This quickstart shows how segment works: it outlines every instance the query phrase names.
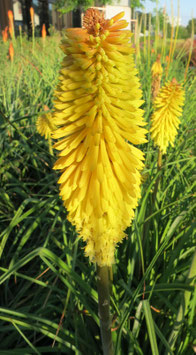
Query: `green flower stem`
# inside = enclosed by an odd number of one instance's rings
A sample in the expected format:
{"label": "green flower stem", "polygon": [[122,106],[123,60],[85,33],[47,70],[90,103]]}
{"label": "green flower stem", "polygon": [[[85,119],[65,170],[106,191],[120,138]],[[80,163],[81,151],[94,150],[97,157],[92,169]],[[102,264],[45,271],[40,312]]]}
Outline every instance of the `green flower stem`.
{"label": "green flower stem", "polygon": [[19,26],[20,40],[21,52],[22,54],[22,41],[23,43],[22,34],[22,30],[21,26]]}
{"label": "green flower stem", "polygon": [[35,41],[35,32],[34,23],[32,26],[32,50],[34,53]]}
{"label": "green flower stem", "polygon": [[[154,203],[151,203],[150,208],[148,214],[147,216],[146,214],[146,218],[150,216],[152,216],[151,215],[153,211],[153,207],[156,200],[156,197],[159,185],[161,178],[161,173],[160,173],[157,178],[155,182],[154,191],[153,190],[152,201]],[[149,221],[145,222],[143,230],[143,238],[145,241],[148,236],[151,220],[147,220]],[[162,167],[162,153],[159,149],[158,153],[157,168],[158,171],[161,171]]]}
{"label": "green flower stem", "polygon": [[97,266],[97,277],[98,299],[98,304],[100,323],[101,337],[103,350],[103,354],[106,355],[113,355],[113,348],[111,330],[110,306],[110,285],[109,270],[110,270],[107,266],[101,267]]}
{"label": "green flower stem", "polygon": [[158,170],[161,170],[162,166],[162,153],[159,149],[158,156]]}

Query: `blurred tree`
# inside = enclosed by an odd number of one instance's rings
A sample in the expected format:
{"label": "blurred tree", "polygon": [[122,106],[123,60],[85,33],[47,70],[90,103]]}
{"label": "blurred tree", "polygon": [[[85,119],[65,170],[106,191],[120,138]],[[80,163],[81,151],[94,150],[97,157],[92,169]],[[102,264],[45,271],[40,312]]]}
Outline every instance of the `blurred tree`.
{"label": "blurred tree", "polygon": [[[163,8],[162,8],[158,10],[159,26],[159,31],[163,32],[164,23],[165,17],[168,24],[169,25],[168,20],[169,22],[169,18],[167,14]],[[151,31],[155,31],[156,23],[156,10],[154,10],[153,13],[146,13],[146,30],[149,31],[149,19],[151,16]],[[144,33],[144,13],[140,11],[136,11],[135,14],[137,14],[139,22],[140,23],[142,17],[141,28],[141,32]]]}
{"label": "blurred tree", "polygon": [[169,18],[164,8],[160,8],[160,10],[159,8],[157,13],[155,9],[154,12],[152,16],[152,24],[155,29],[156,23],[156,18],[158,14],[159,27],[159,31],[163,31],[164,24],[165,18],[168,25],[169,23]]}
{"label": "blurred tree", "polygon": [[[81,10],[85,10],[90,7],[93,6],[99,6],[106,5],[107,3],[112,5],[112,0],[56,0],[55,4],[55,8],[62,13],[66,13],[70,11],[73,11],[73,27],[80,27],[81,25]],[[131,8],[142,7],[143,7],[145,0],[131,0]],[[154,2],[157,0],[152,0],[150,1]],[[121,0],[116,0],[119,1]]]}
{"label": "blurred tree", "polygon": [[[92,6],[99,6],[107,4],[107,3],[112,4],[112,0],[67,0],[56,0],[55,5],[56,9],[61,12],[64,13],[75,10],[79,8],[84,10]],[[138,8],[142,7],[143,9],[145,2],[145,0],[131,0],[131,8]],[[152,2],[156,2],[156,0],[151,0]],[[116,0],[119,1],[121,0]]]}
{"label": "blurred tree", "polygon": [[40,21],[40,34],[41,36],[41,32],[43,24],[45,24],[47,35],[49,35],[49,7],[48,0],[38,0],[38,5]]}
{"label": "blurred tree", "polygon": [[189,35],[187,28],[183,26],[179,26],[178,34],[178,38],[181,39],[186,39],[190,36]]}
{"label": "blurred tree", "polygon": [[[90,7],[95,5],[95,1],[93,0],[56,0],[55,4],[55,8],[59,11],[63,13],[67,13],[67,12],[76,10],[80,9],[84,9],[84,10]],[[101,5],[105,5],[106,3],[110,3],[113,1],[111,0],[100,0],[99,3],[100,7]]]}
{"label": "blurred tree", "polygon": [[[66,13],[70,11],[73,11],[73,27],[81,27],[81,11],[84,10],[85,10],[90,7],[95,5],[95,1],[93,0],[56,0],[55,4],[55,8],[60,12],[62,13]],[[99,6],[104,5],[107,3],[111,3],[113,1],[111,0],[100,0],[99,2],[98,0]]]}
{"label": "blurred tree", "polygon": [[[131,0],[131,8],[144,8],[145,2],[145,0]],[[156,0],[151,0],[151,2],[156,2]]]}

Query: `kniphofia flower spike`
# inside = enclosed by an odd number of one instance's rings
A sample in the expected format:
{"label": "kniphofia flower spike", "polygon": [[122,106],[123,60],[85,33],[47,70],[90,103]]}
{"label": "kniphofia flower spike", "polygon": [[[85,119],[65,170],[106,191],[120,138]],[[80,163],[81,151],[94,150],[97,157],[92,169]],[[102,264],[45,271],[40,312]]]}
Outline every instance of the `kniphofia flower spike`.
{"label": "kniphofia flower spike", "polygon": [[2,32],[2,36],[4,44],[6,41],[7,43],[8,37],[8,27],[7,25],[3,31]]}
{"label": "kniphofia flower spike", "polygon": [[8,10],[8,18],[10,22],[13,22],[14,16],[13,17],[13,12],[10,10]]}
{"label": "kniphofia flower spike", "polygon": [[85,252],[92,262],[97,262],[99,266],[110,266],[114,261],[114,254],[115,246],[124,238],[124,231],[134,217],[134,211],[140,197],[140,171],[143,167],[143,153],[134,146],[146,142],[145,136],[146,130],[140,126],[145,126],[142,116],[143,111],[139,108],[143,102],[138,78],[134,63],[130,41],[130,31],[122,30],[127,27],[127,22],[121,19],[125,13],[118,14],[110,20],[105,20],[103,14],[97,10],[88,9],[84,17],[84,28],[71,28],[66,31],[66,37],[61,46],[66,55],[62,63],[58,86],[55,92],[55,104],[54,121],[60,128],[54,132],[53,137],[59,140],[55,145],[56,149],[60,151],[59,158],[55,164],[54,169],[61,169],[61,175],[59,182],[61,195],[68,212],[68,218],[86,243]]}
{"label": "kniphofia flower spike", "polygon": [[9,58],[12,63],[14,59],[14,48],[12,42],[10,42],[9,47]]}
{"label": "kniphofia flower spike", "polygon": [[34,26],[34,8],[32,7],[30,7],[30,12],[31,24],[33,28]]}
{"label": "kniphofia flower spike", "polygon": [[158,55],[156,60],[153,64],[151,69],[152,77],[156,77],[157,75],[161,77],[163,72],[163,69],[161,65],[161,59],[160,61],[161,56],[159,55]]}
{"label": "kniphofia flower spike", "polygon": [[51,136],[52,132],[56,129],[56,127],[54,123],[53,118],[51,113],[45,113],[40,116],[39,116],[37,120],[36,125],[37,130],[40,135],[45,137],[45,139],[47,139]]}
{"label": "kniphofia flower spike", "polygon": [[152,77],[152,96],[153,100],[155,99],[158,94],[158,93],[160,89],[161,79],[163,71],[163,69],[161,63],[161,59],[160,61],[161,56],[159,55],[158,55],[156,60],[153,64],[151,69]]}
{"label": "kniphofia flower spike", "polygon": [[11,37],[12,39],[15,38],[14,27],[14,16],[12,11],[10,10],[8,10],[9,27],[10,38]]}
{"label": "kniphofia flower spike", "polygon": [[45,24],[43,24],[42,27],[42,35],[43,41],[45,39],[46,35],[47,35],[46,30]]}
{"label": "kniphofia flower spike", "polygon": [[154,140],[155,146],[156,144],[164,155],[169,145],[174,146],[174,142],[180,122],[179,118],[182,114],[182,107],[184,104],[184,91],[181,85],[177,83],[176,79],[174,79],[166,84],[160,91],[154,102],[154,112],[151,119],[152,123],[150,131],[151,131],[151,136]]}

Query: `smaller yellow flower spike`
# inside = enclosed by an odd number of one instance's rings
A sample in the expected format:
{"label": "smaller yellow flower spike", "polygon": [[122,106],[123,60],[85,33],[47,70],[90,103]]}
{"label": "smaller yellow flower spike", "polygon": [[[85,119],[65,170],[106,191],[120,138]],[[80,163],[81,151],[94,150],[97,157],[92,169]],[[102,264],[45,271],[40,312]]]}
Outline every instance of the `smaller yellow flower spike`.
{"label": "smaller yellow flower spike", "polygon": [[182,114],[182,107],[184,104],[184,98],[185,94],[183,89],[181,85],[177,83],[176,79],[171,80],[173,81],[167,83],[160,91],[158,95],[155,100],[154,105],[155,111],[152,116],[151,120],[152,124],[150,131],[155,144],[159,147],[160,151],[165,155],[167,148],[169,145],[174,146],[174,142],[180,122],[179,118]]}
{"label": "smaller yellow flower spike", "polygon": [[42,136],[45,136],[45,139],[48,139],[51,135],[51,134],[56,128],[56,127],[53,120],[52,121],[52,117],[51,113],[46,113],[48,114],[44,114],[38,117],[36,124],[37,129],[38,133]]}
{"label": "smaller yellow flower spike", "polygon": [[160,58],[161,58],[160,53],[157,57],[157,59],[152,66],[151,70],[152,76],[152,96],[153,100],[155,99],[158,94],[159,90],[160,90],[161,78],[163,71],[163,67],[162,69]]}
{"label": "smaller yellow flower spike", "polygon": [[162,69],[160,58],[160,54],[159,56],[158,54],[157,59],[153,64],[151,70],[152,76],[154,77],[158,75],[161,76],[163,72],[163,67]]}

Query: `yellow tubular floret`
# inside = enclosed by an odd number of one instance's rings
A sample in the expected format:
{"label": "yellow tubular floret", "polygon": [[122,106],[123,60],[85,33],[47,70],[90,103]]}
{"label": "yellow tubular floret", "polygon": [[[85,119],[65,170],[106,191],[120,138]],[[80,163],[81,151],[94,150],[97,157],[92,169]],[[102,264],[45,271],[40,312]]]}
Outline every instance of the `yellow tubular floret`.
{"label": "yellow tubular floret", "polygon": [[66,37],[61,46],[66,56],[63,60],[59,79],[59,83],[55,93],[55,102],[54,121],[58,126],[52,137],[58,140],[54,147],[60,151],[59,158],[53,168],[61,170],[61,176],[59,180],[61,197],[68,212],[68,218],[76,227],[78,233],[86,243],[85,252],[92,262],[97,262],[100,266],[111,265],[114,261],[115,246],[124,238],[124,231],[130,224],[134,216],[134,210],[137,206],[140,195],[140,172],[143,167],[143,153],[133,145],[141,144],[146,142],[143,116],[143,111],[139,108],[143,103],[133,59],[133,50],[130,44],[130,31],[121,30],[127,26],[126,20],[121,20],[125,14],[121,13],[106,21],[103,16],[98,10],[89,9],[84,17],[84,29],[67,29]]}

